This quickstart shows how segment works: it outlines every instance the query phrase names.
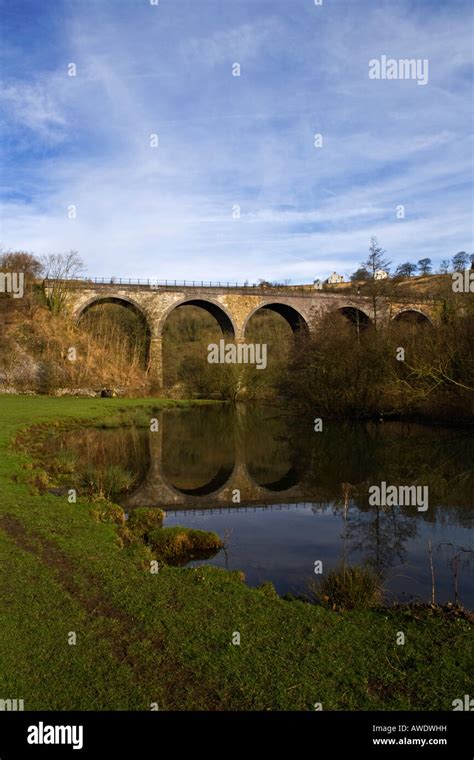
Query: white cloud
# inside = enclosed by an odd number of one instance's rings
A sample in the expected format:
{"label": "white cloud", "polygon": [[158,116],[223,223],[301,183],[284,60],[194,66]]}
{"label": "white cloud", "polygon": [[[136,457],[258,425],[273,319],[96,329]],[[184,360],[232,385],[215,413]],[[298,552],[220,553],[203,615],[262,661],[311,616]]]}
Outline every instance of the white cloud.
{"label": "white cloud", "polygon": [[[170,6],[162,17],[146,15],[144,11],[89,5],[87,15],[72,5],[63,30],[66,57],[56,68],[36,73],[34,81],[9,80],[5,85],[7,130],[22,143],[21,155],[10,163],[3,179],[6,198],[1,214],[4,245],[43,253],[78,248],[92,275],[197,279],[313,279],[335,269],[351,273],[366,255],[369,238],[375,233],[394,262],[428,256],[438,260],[472,245],[468,191],[470,180],[468,129],[470,109],[460,71],[468,59],[469,30],[462,15],[447,24],[442,14],[412,15],[399,7],[367,14],[363,2],[317,16],[289,5],[283,14],[273,3],[271,15],[253,17],[251,3],[218,18],[210,1],[188,18]],[[410,82],[371,82],[367,76],[367,60],[381,54],[430,57],[430,85],[422,89]],[[67,78],[65,64],[70,60],[77,62],[78,77]],[[230,75],[233,61],[243,64],[240,82]],[[314,149],[313,134],[323,132],[324,148]],[[151,150],[148,136],[157,131],[161,147]],[[406,205],[406,220],[396,220],[395,206]],[[77,220],[67,219],[67,206],[77,205]],[[232,205],[241,205],[241,220],[232,220]],[[24,127],[29,131],[32,149],[25,152]]]}
{"label": "white cloud", "polygon": [[229,65],[236,61],[252,61],[267,48],[271,47],[275,42],[276,37],[281,33],[282,27],[275,18],[267,18],[255,23],[246,23],[235,27],[216,31],[210,34],[203,34],[186,39],[181,46],[183,54],[199,63],[214,66],[220,64],[225,64]]}
{"label": "white cloud", "polygon": [[8,114],[8,119],[35,132],[38,137],[42,139],[55,141],[61,139],[64,135],[64,128],[66,124],[66,119],[58,104],[54,95],[48,89],[44,82],[36,82],[32,84],[20,82],[15,84],[3,85],[0,89],[0,96],[3,102],[3,108]]}

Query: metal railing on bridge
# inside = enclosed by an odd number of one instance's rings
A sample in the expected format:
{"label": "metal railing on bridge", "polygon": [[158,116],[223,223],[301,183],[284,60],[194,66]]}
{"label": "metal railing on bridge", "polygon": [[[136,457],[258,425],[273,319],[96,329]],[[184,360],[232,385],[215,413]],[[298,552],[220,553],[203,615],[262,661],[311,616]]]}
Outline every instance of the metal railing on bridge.
{"label": "metal railing on bridge", "polygon": [[304,284],[298,285],[271,283],[265,282],[251,284],[247,282],[243,283],[229,281],[189,280],[161,280],[153,278],[128,278],[114,277],[106,278],[102,277],[70,278],[51,278],[45,277],[44,282],[46,286],[50,283],[64,282],[79,288],[89,288],[93,286],[107,286],[143,288],[148,286],[151,290],[188,289],[224,289],[247,292],[279,292],[305,294],[314,294],[315,290],[313,284]]}

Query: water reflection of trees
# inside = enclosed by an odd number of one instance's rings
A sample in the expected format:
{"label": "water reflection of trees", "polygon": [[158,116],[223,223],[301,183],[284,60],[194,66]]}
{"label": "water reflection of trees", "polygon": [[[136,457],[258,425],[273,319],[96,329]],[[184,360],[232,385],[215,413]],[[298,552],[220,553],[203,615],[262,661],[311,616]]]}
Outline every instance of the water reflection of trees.
{"label": "water reflection of trees", "polygon": [[[273,472],[280,462],[281,470],[292,464],[301,472],[300,489],[305,496],[318,501],[317,511],[328,509],[344,514],[343,483],[352,484],[350,505],[346,512],[342,538],[350,552],[356,552],[380,574],[385,574],[388,568],[406,563],[408,541],[416,536],[421,522],[433,522],[471,527],[473,520],[474,492],[474,441],[468,431],[437,428],[405,423],[373,423],[353,425],[325,420],[323,433],[314,432],[313,420],[297,420],[259,408],[246,415],[245,453],[251,475],[261,482],[271,462]],[[429,489],[429,510],[419,513],[415,508],[369,506],[369,487],[382,481],[395,485],[427,485]]]}
{"label": "water reflection of trees", "polygon": [[[348,562],[355,556],[369,563],[381,575],[386,576],[389,569],[406,563],[409,543],[430,524],[468,528],[472,527],[474,514],[474,441],[468,431],[395,423],[353,425],[323,420],[323,432],[315,432],[313,419],[296,419],[277,409],[247,405],[241,407],[217,406],[165,411],[160,415],[160,433],[150,433],[148,429],[78,430],[56,437],[45,444],[53,457],[59,450],[66,458],[71,454],[79,469],[92,463],[98,466],[117,465],[135,474],[135,489],[139,488],[158,459],[165,482],[181,491],[185,504],[189,495],[202,497],[202,506],[213,506],[212,489],[220,486],[233,471],[237,463],[245,464],[252,481],[268,488],[265,503],[280,503],[281,496],[270,494],[272,484],[286,483],[285,479],[291,472],[291,485],[298,484],[285,501],[312,502],[315,513],[332,510],[341,517],[341,558]],[[393,485],[429,485],[429,509],[419,513],[415,507],[376,507],[369,505],[369,486],[383,482]],[[443,549],[435,552],[438,562],[455,562],[456,579],[460,575],[460,594],[464,587],[464,555],[469,548],[465,546],[459,560],[451,558],[446,542]],[[345,501],[343,484],[350,484],[350,495]],[[451,535],[444,529],[443,538]]]}
{"label": "water reflection of trees", "polygon": [[403,564],[406,560],[406,542],[417,535],[418,524],[415,517],[405,513],[398,507],[373,507],[368,513],[360,510],[349,510],[347,520],[347,533],[352,551],[360,552],[364,560],[374,568],[378,574],[385,575],[387,569],[395,564]]}
{"label": "water reflection of trees", "polygon": [[150,465],[150,451],[147,432],[136,427],[115,429],[101,429],[91,428],[79,431],[75,430],[53,437],[46,441],[43,448],[45,456],[69,462],[79,474],[91,466],[100,469],[113,466],[117,466],[132,473],[135,477],[135,482],[140,482],[145,478]]}
{"label": "water reflection of trees", "polygon": [[313,489],[328,502],[340,495],[341,483],[349,481],[355,488],[353,498],[360,510],[369,509],[369,487],[382,481],[395,485],[428,485],[430,510],[420,514],[425,520],[432,521],[451,516],[466,528],[472,525],[472,508],[474,504],[474,440],[467,430],[458,431],[397,423],[355,425],[327,422],[322,433],[314,433],[310,424],[305,431],[298,429],[291,437],[298,458],[308,462],[303,486],[306,491]]}
{"label": "water reflection of trees", "polygon": [[[375,520],[379,533],[391,522],[391,541],[398,544],[407,532],[405,522],[411,519],[472,527],[474,500],[474,440],[468,431],[395,423],[353,425],[325,420],[323,432],[314,432],[312,419],[293,418],[276,409],[255,405],[235,408],[219,406],[166,411],[160,416],[161,424],[159,449],[152,454],[161,456],[164,477],[176,487],[193,488],[212,481],[219,472],[231,473],[236,461],[244,462],[252,479],[262,485],[280,482],[291,472],[292,484],[297,481],[300,498],[320,504],[319,509],[332,509],[341,498],[341,483],[350,483],[352,504],[358,510],[361,526]],[[132,428],[117,430],[88,430],[70,432],[51,445],[72,452],[80,462],[117,464],[135,473],[137,484],[144,479],[150,463],[150,431]],[[368,502],[370,486],[383,481],[395,485],[429,485],[429,509],[425,512],[408,511],[406,515],[400,508],[396,508],[396,518],[386,513],[377,516]],[[399,540],[394,538],[394,530],[398,530]],[[375,555],[382,557],[380,546]]]}
{"label": "water reflection of trees", "polygon": [[181,411],[170,410],[162,414],[162,468],[166,480],[177,488],[185,490],[196,488],[213,481],[220,472],[219,482],[228,478],[233,470],[235,458],[234,415],[229,407],[207,406]]}
{"label": "water reflection of trees", "polygon": [[[322,502],[344,517],[342,538],[351,552],[357,552],[380,573],[384,574],[388,568],[406,561],[406,542],[416,536],[421,522],[458,525],[469,529],[473,523],[474,491],[474,441],[468,431],[429,428],[425,426],[394,423],[354,425],[330,422],[325,424],[324,434],[308,432],[303,437],[300,430],[293,438],[294,448],[309,462],[303,485],[303,491],[317,493],[320,500],[318,511],[325,510]],[[427,485],[429,489],[429,509],[425,512],[418,512],[415,507],[378,507],[369,505],[369,487],[383,481],[395,485]],[[342,483],[351,483],[351,500],[345,516]]]}
{"label": "water reflection of trees", "polygon": [[236,433],[238,440],[238,447],[247,467],[248,472],[254,481],[260,485],[264,486],[288,479],[290,485],[301,482],[305,476],[307,468],[308,451],[301,455],[294,447],[288,418],[270,408],[256,405],[251,405],[238,410],[236,416]]}

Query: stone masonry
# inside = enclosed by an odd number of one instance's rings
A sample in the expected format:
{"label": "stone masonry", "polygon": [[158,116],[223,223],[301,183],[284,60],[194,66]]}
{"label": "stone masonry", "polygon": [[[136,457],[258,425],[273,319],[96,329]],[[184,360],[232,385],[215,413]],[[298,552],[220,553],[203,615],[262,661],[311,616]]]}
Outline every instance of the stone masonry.
{"label": "stone masonry", "polygon": [[[149,377],[158,386],[162,384],[162,335],[165,322],[174,309],[184,304],[196,305],[211,313],[219,323],[224,335],[238,342],[244,342],[246,327],[253,314],[264,307],[282,315],[294,330],[303,329],[311,330],[326,313],[339,311],[353,319],[356,314],[363,321],[373,323],[374,319],[372,299],[366,296],[307,289],[250,287],[235,288],[196,286],[162,286],[126,284],[96,284],[85,281],[67,282],[69,308],[74,319],[78,322],[88,308],[97,303],[114,302],[135,309],[143,315],[150,330]],[[434,302],[426,301],[418,303],[398,303],[380,298],[377,305],[377,324],[386,324],[392,319],[400,319],[403,315],[415,313],[422,319],[435,323],[437,310]],[[52,286],[45,282],[46,291]]]}

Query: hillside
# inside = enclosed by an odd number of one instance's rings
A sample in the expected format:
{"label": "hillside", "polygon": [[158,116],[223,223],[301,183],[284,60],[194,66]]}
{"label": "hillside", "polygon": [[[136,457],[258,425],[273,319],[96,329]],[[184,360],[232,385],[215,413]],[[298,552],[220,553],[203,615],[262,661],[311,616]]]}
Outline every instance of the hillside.
{"label": "hillside", "polygon": [[38,298],[16,300],[0,296],[0,391],[8,392],[14,389],[25,392],[60,394],[79,390],[86,395],[95,395],[105,387],[126,389],[130,393],[137,393],[146,389],[146,375],[143,366],[126,351],[111,351],[99,340],[94,338],[82,325],[78,327],[66,317],[54,315]]}

